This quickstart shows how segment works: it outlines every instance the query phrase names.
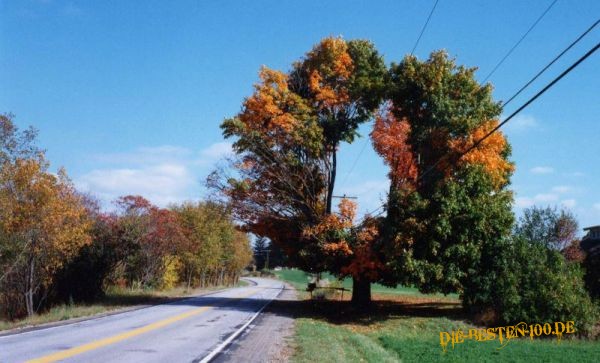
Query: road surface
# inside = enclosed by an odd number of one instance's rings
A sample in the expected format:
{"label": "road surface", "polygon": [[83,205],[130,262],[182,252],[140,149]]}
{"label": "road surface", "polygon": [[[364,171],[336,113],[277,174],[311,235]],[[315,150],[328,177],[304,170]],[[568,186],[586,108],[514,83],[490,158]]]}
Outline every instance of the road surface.
{"label": "road surface", "polygon": [[81,362],[200,362],[212,353],[241,328],[268,303],[279,295],[283,286],[280,281],[260,278],[250,278],[256,285],[229,289],[213,294],[179,300],[174,302],[70,324],[0,337],[0,362],[53,362],[58,361]]}

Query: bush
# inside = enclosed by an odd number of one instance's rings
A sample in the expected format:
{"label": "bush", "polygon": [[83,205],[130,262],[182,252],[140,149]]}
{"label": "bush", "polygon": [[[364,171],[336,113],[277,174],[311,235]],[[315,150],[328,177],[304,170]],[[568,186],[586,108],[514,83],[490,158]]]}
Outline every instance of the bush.
{"label": "bush", "polygon": [[532,244],[520,238],[514,238],[487,244],[482,251],[482,256],[476,271],[471,271],[464,286],[463,297],[463,306],[475,315],[478,322],[490,325],[494,324],[539,323],[562,321],[575,321],[576,327],[582,335],[590,335],[598,319],[598,312],[587,293],[583,283],[583,273],[577,264],[567,262],[559,252],[540,244]]}
{"label": "bush", "polygon": [[180,277],[178,271],[181,270],[182,264],[180,259],[176,256],[164,256],[163,259],[163,272],[161,284],[161,288],[165,290],[171,289],[175,287],[180,282]]}

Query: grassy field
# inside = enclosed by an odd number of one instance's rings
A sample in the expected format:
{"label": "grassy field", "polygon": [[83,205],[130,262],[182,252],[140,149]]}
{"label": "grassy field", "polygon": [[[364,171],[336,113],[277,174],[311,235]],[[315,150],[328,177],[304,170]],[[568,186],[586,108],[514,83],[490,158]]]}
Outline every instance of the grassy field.
{"label": "grassy field", "polygon": [[[224,287],[217,287],[187,291],[181,287],[167,290],[137,290],[113,288],[108,290],[105,297],[95,303],[87,304],[59,305],[51,308],[46,312],[15,321],[8,321],[0,319],[0,331],[31,326],[77,318],[90,316],[126,308],[138,305],[157,304],[167,302],[175,298],[195,295],[220,289]],[[238,286],[244,286],[248,284],[240,279]]]}
{"label": "grassy field", "polygon": [[[474,327],[462,312],[459,300],[420,294],[416,290],[406,288],[390,289],[374,286],[373,293],[375,302],[371,311],[367,313],[357,312],[345,301],[314,301],[304,300],[293,303],[289,302],[287,307],[296,317],[295,353],[293,357],[294,362],[481,362],[598,362],[600,355],[600,342],[563,339],[560,343],[553,339],[514,339],[502,348],[498,340],[479,342],[466,340],[464,344],[457,344],[453,349],[450,344],[445,353],[440,344],[440,332],[461,329],[465,331]],[[297,270],[275,271],[279,277],[302,289],[306,288],[306,274]]]}
{"label": "grassy field", "polygon": [[[391,288],[378,284],[372,284],[372,294],[382,294],[418,296],[433,296],[439,298],[457,299],[459,297],[455,294],[450,294],[446,296],[442,294],[426,295],[421,294],[415,287],[409,287],[399,286],[395,288]],[[311,275],[301,270],[295,269],[283,269],[278,271],[272,271],[278,278],[286,281],[293,285],[297,289],[302,291],[306,289],[308,283],[312,277]],[[341,281],[341,287],[348,289],[352,289],[352,281],[350,278],[346,278]],[[335,281],[339,279],[328,273],[322,273],[321,278],[331,281]]]}

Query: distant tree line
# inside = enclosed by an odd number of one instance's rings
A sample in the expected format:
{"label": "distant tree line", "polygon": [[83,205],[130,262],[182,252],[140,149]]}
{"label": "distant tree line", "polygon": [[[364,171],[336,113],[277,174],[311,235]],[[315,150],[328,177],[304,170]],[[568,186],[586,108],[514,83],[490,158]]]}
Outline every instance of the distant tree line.
{"label": "distant tree line", "polygon": [[288,260],[287,258],[279,246],[271,242],[265,237],[260,236],[254,242],[253,250],[254,260],[256,270],[271,269],[277,267],[283,267],[288,265]]}
{"label": "distant tree line", "polygon": [[234,284],[239,280],[241,270],[252,261],[252,252],[247,235],[236,228],[227,206],[210,202],[190,202],[159,209],[141,196],[125,196],[115,200],[115,211],[102,212],[97,201],[91,196],[78,192],[63,169],[56,174],[50,172],[44,151],[35,146],[36,131],[32,129],[21,131],[14,125],[12,114],[0,115],[0,317],[11,319],[34,314],[59,302],[92,301],[101,297],[109,286],[117,285],[126,288],[148,288],[163,289],[185,284],[187,288]]}

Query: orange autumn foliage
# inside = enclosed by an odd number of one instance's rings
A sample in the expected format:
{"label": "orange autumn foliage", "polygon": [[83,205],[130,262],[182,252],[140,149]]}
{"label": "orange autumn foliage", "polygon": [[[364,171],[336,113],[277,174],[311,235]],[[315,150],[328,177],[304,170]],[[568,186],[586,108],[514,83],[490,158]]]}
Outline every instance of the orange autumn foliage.
{"label": "orange autumn foliage", "polygon": [[411,128],[409,123],[405,120],[398,121],[389,110],[377,115],[371,136],[374,147],[377,153],[383,157],[385,162],[390,168],[389,176],[393,185],[397,187],[413,187],[417,177],[418,170],[414,154],[407,140]]}
{"label": "orange autumn foliage", "polygon": [[[499,187],[505,183],[507,175],[511,173],[514,169],[514,165],[504,158],[503,154],[507,147],[507,142],[504,136],[500,131],[496,131],[475,148],[463,156],[458,162],[459,165],[474,164],[480,164],[490,176],[495,185]],[[450,149],[457,153],[462,153],[472,146],[476,142],[481,139],[490,131],[498,125],[498,120],[492,120],[484,123],[473,131],[468,137],[451,140],[449,142]]]}
{"label": "orange autumn foliage", "polygon": [[339,210],[339,214],[334,214],[326,215],[321,222],[314,226],[305,229],[303,234],[307,237],[312,237],[324,241],[323,250],[328,253],[340,253],[344,255],[351,255],[353,253],[348,243],[345,239],[332,240],[329,236],[330,234],[350,229],[353,225],[357,207],[356,203],[344,198],[340,202],[338,206]]}
{"label": "orange autumn foliage", "polygon": [[314,94],[315,99],[323,108],[329,108],[343,105],[349,101],[349,97],[348,90],[345,83],[349,78],[354,70],[352,58],[348,52],[348,47],[346,42],[340,38],[329,37],[323,40],[308,53],[306,57],[309,68],[309,88]]}
{"label": "orange autumn foliage", "polygon": [[353,258],[349,265],[342,267],[341,273],[345,275],[350,275],[354,277],[365,277],[372,281],[379,279],[379,273],[384,270],[385,266],[376,255],[373,249],[375,242],[379,236],[379,229],[376,220],[368,218],[364,223],[364,227],[357,233],[357,240],[353,248]]}
{"label": "orange autumn foliage", "polygon": [[255,86],[255,90],[254,94],[245,100],[243,110],[239,115],[239,119],[248,129],[264,134],[265,139],[271,138],[275,141],[293,135],[293,130],[298,127],[299,121],[294,112],[308,110],[302,99],[297,95],[289,90],[288,85],[288,76],[282,72],[263,67],[259,74],[261,82]]}

